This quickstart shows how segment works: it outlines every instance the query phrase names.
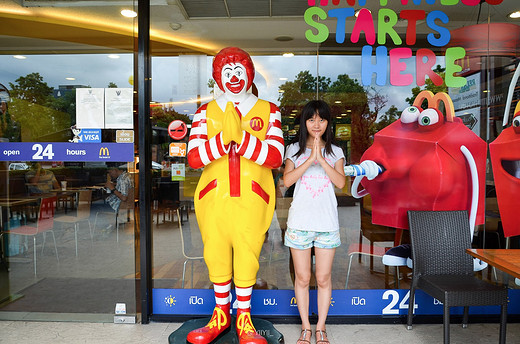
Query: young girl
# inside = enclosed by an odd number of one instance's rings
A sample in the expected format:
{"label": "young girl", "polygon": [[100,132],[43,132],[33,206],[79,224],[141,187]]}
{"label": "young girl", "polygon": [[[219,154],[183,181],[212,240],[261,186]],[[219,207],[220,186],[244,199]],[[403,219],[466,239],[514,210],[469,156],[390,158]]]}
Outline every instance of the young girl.
{"label": "young girl", "polygon": [[302,322],[302,331],[297,344],[310,344],[311,334],[309,318],[309,284],[311,276],[311,247],[315,247],[315,272],[318,289],[317,299],[318,305],[318,321],[316,327],[316,344],[329,344],[325,328],[325,324],[330,303],[332,287],[331,278],[331,270],[336,247],[340,246],[340,239],[336,197],[333,187],[343,188],[346,180],[344,172],[344,155],[341,148],[333,144],[333,137],[330,108],[323,100],[313,100],[304,106],[301,116],[298,142],[291,144],[287,147],[284,176],[284,183],[287,188],[296,182],[292,204],[289,210],[285,245],[289,247],[293,258],[295,274],[295,295],[299,312]]}

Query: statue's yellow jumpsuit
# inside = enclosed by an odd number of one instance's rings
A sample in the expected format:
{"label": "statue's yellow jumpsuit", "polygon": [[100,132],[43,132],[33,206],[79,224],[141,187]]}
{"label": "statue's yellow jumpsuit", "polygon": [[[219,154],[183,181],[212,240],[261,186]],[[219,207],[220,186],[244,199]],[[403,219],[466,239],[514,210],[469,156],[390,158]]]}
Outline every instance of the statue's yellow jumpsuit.
{"label": "statue's yellow jumpsuit", "polygon": [[[246,148],[247,142],[242,142],[242,149],[232,142],[228,153],[212,161],[205,166],[195,192],[194,198],[196,215],[204,246],[204,258],[208,267],[210,280],[214,283],[228,282],[233,277],[235,285],[239,287],[250,287],[256,283],[256,276],[259,266],[258,260],[265,236],[272,220],[275,202],[275,189],[271,169],[280,166],[282,152],[271,147],[261,147],[261,141],[265,141],[268,130],[273,126],[272,114],[278,110],[272,103],[258,99],[249,111],[241,116],[241,127],[245,132],[244,137],[257,144],[250,143]],[[225,113],[215,101],[211,101],[205,109],[205,122],[207,126],[207,141],[221,134]],[[254,161],[262,154],[281,155],[273,159],[266,159],[265,163],[261,165]],[[275,166],[268,166],[268,160],[276,161]],[[277,142],[281,139],[283,151],[283,138],[276,137]],[[276,127],[281,125],[276,121]],[[248,148],[250,153],[244,153]],[[259,153],[263,148],[265,153]]]}

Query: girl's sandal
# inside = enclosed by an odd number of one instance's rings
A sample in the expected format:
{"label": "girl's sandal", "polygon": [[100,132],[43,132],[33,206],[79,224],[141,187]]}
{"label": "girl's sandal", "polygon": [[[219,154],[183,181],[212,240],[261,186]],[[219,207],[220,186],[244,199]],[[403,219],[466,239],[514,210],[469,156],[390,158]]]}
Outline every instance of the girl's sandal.
{"label": "girl's sandal", "polygon": [[[310,339],[312,335],[312,330],[308,329],[302,329],[301,334],[297,342],[297,344],[310,344]],[[309,340],[305,339],[307,338],[307,334],[309,334]]]}
{"label": "girl's sandal", "polygon": [[316,337],[316,344],[330,344],[329,340],[328,340],[326,331],[324,330],[317,330],[315,331]]}

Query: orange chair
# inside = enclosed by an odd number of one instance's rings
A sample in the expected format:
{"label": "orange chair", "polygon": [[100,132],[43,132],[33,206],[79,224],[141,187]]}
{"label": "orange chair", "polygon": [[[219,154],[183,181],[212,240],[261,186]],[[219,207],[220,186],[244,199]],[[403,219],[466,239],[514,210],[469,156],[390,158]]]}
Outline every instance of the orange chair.
{"label": "orange chair", "polygon": [[35,224],[23,225],[1,233],[4,234],[15,234],[23,236],[33,236],[34,264],[34,273],[37,274],[36,236],[41,233],[43,234],[42,254],[45,246],[45,234],[48,232],[52,233],[55,247],[56,258],[59,264],[59,260],[55,236],[53,231],[54,223],[54,217],[57,200],[57,196],[45,198],[41,198],[37,220]]}

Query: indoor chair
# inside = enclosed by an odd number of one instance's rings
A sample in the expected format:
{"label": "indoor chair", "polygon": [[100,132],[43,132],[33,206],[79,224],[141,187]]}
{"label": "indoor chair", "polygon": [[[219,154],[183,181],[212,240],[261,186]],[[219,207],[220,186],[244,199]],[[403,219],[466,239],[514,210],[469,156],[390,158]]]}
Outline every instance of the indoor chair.
{"label": "indoor chair", "polygon": [[396,288],[400,288],[400,273],[399,268],[403,268],[407,267],[412,269],[411,250],[411,244],[403,244],[393,247],[386,251],[382,257],[382,262],[386,268],[390,267],[394,267],[395,285]]}
{"label": "indoor chair", "polygon": [[450,307],[464,306],[462,326],[467,327],[469,306],[478,306],[497,305],[501,306],[499,343],[506,343],[507,302],[508,292],[506,286],[498,286],[482,281],[474,276],[473,265],[473,259],[466,251],[471,245],[469,219],[467,211],[409,211],[408,215],[412,247],[413,269],[412,284],[411,282],[407,323],[408,329],[412,329],[415,289],[420,289],[441,302],[444,308],[443,315],[444,343],[449,344]]}
{"label": "indoor chair", "polygon": [[[130,213],[135,210],[135,204],[136,202],[134,193],[134,189],[132,186],[128,191],[127,200],[121,202],[120,206],[116,214],[116,241],[119,242],[119,228],[122,223],[123,226],[131,221]],[[126,221],[123,222],[122,220],[126,212]]]}
{"label": "indoor chair", "polygon": [[[193,273],[194,275],[193,266],[193,262],[196,260],[203,260],[204,258],[201,253],[197,254],[191,252],[191,241],[185,238],[183,231],[179,209],[179,208],[173,210],[177,216],[179,229],[181,240],[182,253],[185,259],[183,266],[182,281],[182,288],[184,288],[185,282],[186,265],[190,260],[191,264],[191,285],[193,289]],[[190,245],[186,245],[189,243]]]}
{"label": "indoor chair", "polygon": [[43,234],[42,254],[45,246],[46,233],[49,232],[52,234],[54,242],[56,258],[59,264],[59,259],[55,237],[53,229],[54,225],[54,217],[57,200],[57,196],[52,196],[54,197],[42,198],[40,202],[37,219],[35,224],[26,224],[1,233],[0,234],[16,234],[22,236],[33,236],[33,251],[34,271],[35,277],[37,273],[37,264],[36,241],[36,236],[41,233]]}
{"label": "indoor chair", "polygon": [[[372,211],[371,213],[372,205],[371,196],[368,195],[360,199],[360,227],[359,242],[361,246],[363,242],[363,238],[369,239],[370,252],[370,271],[373,272],[373,262],[374,256],[379,256],[378,254],[374,254],[375,242],[393,242],[393,246],[399,245],[402,233],[402,229],[398,229],[380,225],[372,224]],[[361,261],[361,254],[359,257],[359,261]]]}
{"label": "indoor chair", "polygon": [[[360,258],[363,255],[370,257],[371,272],[373,269],[373,258],[376,257],[382,258],[386,251],[386,248],[378,246],[359,243],[353,243],[349,245],[348,252],[349,260],[345,285],[345,289],[348,289],[348,285],[350,277],[352,261],[353,260],[353,256],[357,254]],[[389,283],[388,282],[388,268],[389,267],[385,266],[385,287],[387,287]]]}
{"label": "indoor chair", "polygon": [[[116,237],[116,241],[119,242],[119,229],[120,225],[129,222],[131,218],[129,213],[135,209],[136,202],[134,194],[134,187],[129,188],[127,197],[126,201],[121,201],[118,210],[114,213],[115,212],[105,211],[97,212],[94,221],[93,231],[94,233],[97,227],[98,217],[103,214],[105,214],[105,217],[111,217],[115,215]],[[122,219],[126,212],[126,221],[122,223]]]}
{"label": "indoor chair", "polygon": [[[152,199],[153,203],[151,211],[152,213],[152,224],[153,222],[153,214],[156,214],[156,224],[159,225],[160,214],[163,214],[163,224],[165,224],[167,220],[173,223],[175,214],[175,209],[180,208],[179,185],[179,181],[172,181],[164,177],[157,181],[156,180],[157,185],[152,192]],[[181,213],[182,209],[180,209]]]}
{"label": "indoor chair", "polygon": [[75,253],[78,257],[78,231],[80,222],[87,222],[89,227],[89,231],[91,239],[91,243],[93,243],[93,234],[91,225],[90,220],[90,210],[91,206],[92,190],[78,190],[77,211],[76,216],[67,215],[61,216],[56,218],[55,221],[63,224],[74,225],[75,243]]}

